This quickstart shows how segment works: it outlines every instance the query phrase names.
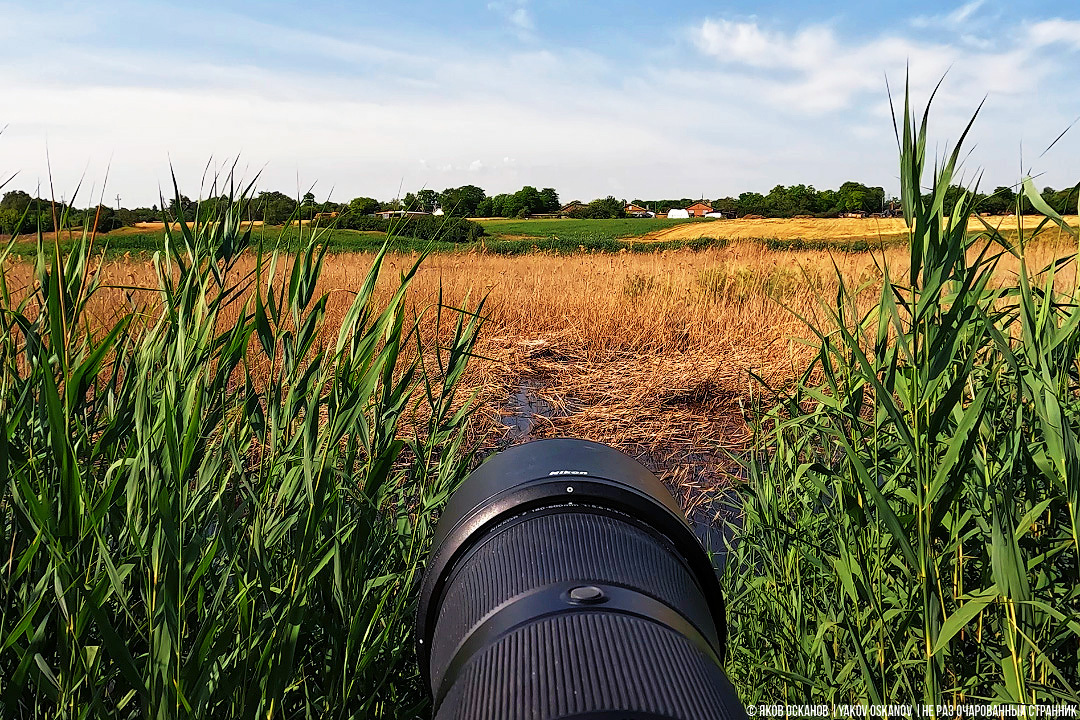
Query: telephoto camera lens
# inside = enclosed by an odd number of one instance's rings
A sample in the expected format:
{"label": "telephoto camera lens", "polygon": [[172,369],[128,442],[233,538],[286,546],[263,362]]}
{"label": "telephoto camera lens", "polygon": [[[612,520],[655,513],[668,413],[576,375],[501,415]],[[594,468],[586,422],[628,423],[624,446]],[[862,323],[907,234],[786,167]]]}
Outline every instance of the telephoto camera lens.
{"label": "telephoto camera lens", "polygon": [[433,696],[436,720],[553,720],[557,718],[713,720],[743,718],[747,715],[723,669],[726,640],[725,610],[719,581],[709,558],[673,497],[652,473],[625,454],[602,444],[572,439],[548,439],[515,446],[490,458],[470,475],[450,499],[436,529],[433,547],[422,583],[416,634],[420,670]]}

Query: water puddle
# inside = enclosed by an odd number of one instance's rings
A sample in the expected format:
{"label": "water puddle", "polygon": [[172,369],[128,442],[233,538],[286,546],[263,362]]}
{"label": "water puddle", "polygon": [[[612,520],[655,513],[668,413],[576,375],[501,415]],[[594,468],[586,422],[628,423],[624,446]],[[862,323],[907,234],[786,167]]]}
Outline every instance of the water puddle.
{"label": "water puddle", "polygon": [[512,445],[535,439],[534,430],[549,419],[563,415],[554,405],[539,395],[539,391],[544,385],[538,381],[532,380],[522,382],[517,391],[512,394],[500,422],[509,428],[500,442],[500,450]]}

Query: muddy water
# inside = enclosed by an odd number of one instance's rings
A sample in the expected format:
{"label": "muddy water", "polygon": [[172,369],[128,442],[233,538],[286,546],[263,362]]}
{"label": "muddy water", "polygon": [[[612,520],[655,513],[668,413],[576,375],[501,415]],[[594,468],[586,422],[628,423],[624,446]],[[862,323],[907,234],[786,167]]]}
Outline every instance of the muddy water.
{"label": "muddy water", "polygon": [[501,423],[509,427],[499,444],[499,450],[538,438],[534,433],[540,425],[552,418],[563,416],[552,404],[540,396],[539,392],[543,387],[542,382],[532,380],[523,382],[510,397],[502,416]]}

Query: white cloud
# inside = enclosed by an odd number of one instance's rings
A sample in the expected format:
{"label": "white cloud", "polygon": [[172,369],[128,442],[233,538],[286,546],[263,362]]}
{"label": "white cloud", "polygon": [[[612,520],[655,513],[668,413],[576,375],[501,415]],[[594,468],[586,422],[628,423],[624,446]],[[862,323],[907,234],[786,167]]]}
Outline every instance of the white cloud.
{"label": "white cloud", "polygon": [[1027,28],[1027,37],[1030,42],[1040,47],[1058,43],[1069,45],[1076,49],[1080,49],[1080,21],[1074,21],[1059,19],[1053,19],[1034,23]]}
{"label": "white cloud", "polygon": [[927,16],[916,16],[911,21],[912,26],[920,28],[937,28],[947,30],[955,30],[972,21],[977,11],[985,5],[985,0],[971,0],[949,13]]}
{"label": "white cloud", "polygon": [[897,37],[870,38],[862,43],[839,43],[829,26],[814,25],[789,33],[763,30],[756,22],[738,22],[706,19],[693,35],[697,48],[726,65],[785,72],[759,75],[758,93],[771,100],[777,107],[804,112],[818,113],[838,110],[849,106],[858,95],[882,89],[885,71],[902,70],[908,58],[918,55],[921,73],[940,76],[956,58],[956,53],[947,48],[918,47],[910,41]]}
{"label": "white cloud", "polygon": [[986,0],[972,0],[951,13],[947,15],[947,23],[951,26],[958,26],[968,21],[984,4]]}
{"label": "white cloud", "polygon": [[488,3],[487,8],[501,15],[506,20],[521,34],[529,34],[536,28],[531,14],[528,8],[528,0],[496,0]]}
{"label": "white cloud", "polygon": [[781,33],[762,30],[756,22],[742,22],[706,19],[698,31],[695,39],[700,50],[727,62],[735,62],[763,68],[801,68],[814,63],[835,52],[836,41],[831,30],[822,26],[811,26],[789,36]]}
{"label": "white cloud", "polygon": [[[813,25],[787,33],[762,29],[758,23],[708,19],[692,31],[692,38],[702,52],[715,58],[731,72],[756,73],[757,92],[778,109],[803,113],[825,113],[848,109],[862,101],[868,94],[880,92],[886,73],[899,82],[909,70],[915,95],[926,95],[941,77],[949,74],[952,102],[970,105],[983,95],[1020,95],[1028,93],[1050,74],[1065,67],[1059,59],[1035,51],[1045,44],[1075,42],[1080,48],[1080,22],[1047,21],[1030,26],[1017,39],[993,43],[979,49],[974,42],[958,45],[908,38],[897,34],[869,35],[861,40],[839,42],[829,26]],[[982,2],[977,0],[961,7],[949,16],[958,23],[978,10]]]}

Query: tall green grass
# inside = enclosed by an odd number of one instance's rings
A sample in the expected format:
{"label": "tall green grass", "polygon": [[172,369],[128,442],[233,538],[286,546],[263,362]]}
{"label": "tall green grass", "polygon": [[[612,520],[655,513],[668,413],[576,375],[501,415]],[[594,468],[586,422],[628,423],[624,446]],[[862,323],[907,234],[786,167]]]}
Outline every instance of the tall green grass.
{"label": "tall green grass", "polygon": [[453,399],[478,331],[478,316],[432,307],[444,344],[433,351],[406,299],[415,266],[403,273],[389,302],[375,300],[383,254],[377,256],[337,332],[326,328],[327,296],[315,293],[326,250],[322,235],[310,235],[296,256],[251,248],[252,234],[238,222],[248,212],[248,193],[233,191],[232,202],[215,217],[166,233],[164,252],[156,253],[157,302],[127,310],[109,327],[96,327],[87,308],[101,284],[93,270],[95,237],[85,232],[72,253],[38,251],[35,288],[23,299],[0,268],[0,717],[232,718],[416,716],[425,702],[410,650],[413,589],[438,507],[468,469],[463,429],[468,410]]}
{"label": "tall green grass", "polygon": [[[943,212],[944,196],[958,170],[961,143],[934,164],[929,195],[922,193],[927,172],[927,113],[919,120],[906,101],[899,127],[903,206],[910,231],[910,267],[882,267],[884,286],[870,313],[861,313],[857,299],[867,288],[841,284],[835,297],[821,298],[829,322],[809,325],[819,351],[793,392],[759,417],[742,497],[745,522],[725,572],[731,636],[731,673],[747,703],[793,701],[888,703],[1080,701],[1080,359],[1080,311],[1075,283],[1063,289],[1059,275],[1078,260],[1071,254],[1042,269],[1028,266],[1023,240],[1013,244],[989,227],[975,237],[965,231],[975,209],[973,195],[963,197],[950,217]],[[1045,218],[1075,236],[1026,181],[1026,193]],[[1008,255],[1019,257],[1020,273],[1010,276],[997,266]]]}

